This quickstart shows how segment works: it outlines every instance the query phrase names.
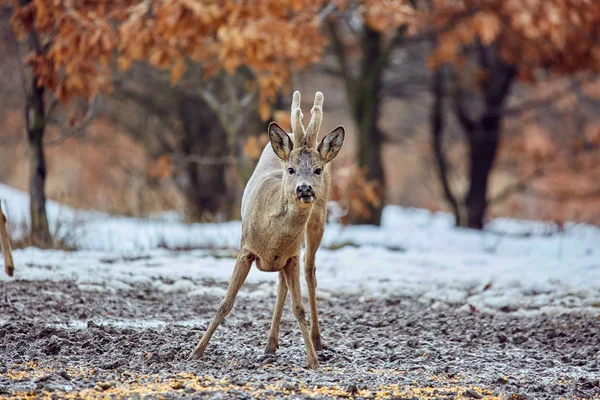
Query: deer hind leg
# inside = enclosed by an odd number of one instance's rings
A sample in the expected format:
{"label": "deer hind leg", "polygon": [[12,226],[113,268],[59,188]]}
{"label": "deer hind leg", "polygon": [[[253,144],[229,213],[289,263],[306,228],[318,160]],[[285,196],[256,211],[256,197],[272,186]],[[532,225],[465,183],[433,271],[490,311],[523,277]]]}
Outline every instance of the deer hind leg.
{"label": "deer hind leg", "polygon": [[273,315],[272,322],[265,350],[265,354],[275,354],[278,347],[280,324],[283,310],[286,299],[288,289],[285,280],[284,271],[279,271],[279,280],[277,290],[277,300]]}
{"label": "deer hind leg", "polygon": [[313,215],[310,220],[306,235],[306,247],[304,257],[304,267],[305,277],[307,285],[310,310],[310,319],[311,339],[316,350],[319,351],[323,349],[319,325],[317,306],[316,289],[317,285],[316,274],[315,257],[324,233],[324,225],[321,216]]}
{"label": "deer hind leg", "polygon": [[309,330],[302,301],[300,283],[300,274],[299,257],[296,256],[290,259],[290,260],[284,269],[285,280],[291,296],[293,313],[299,324],[305,345],[307,356],[308,368],[313,369],[317,369],[319,366],[318,358],[309,334]]}
{"label": "deer hind leg", "polygon": [[234,305],[235,299],[247,276],[254,260],[254,256],[246,250],[242,250],[238,256],[232,276],[225,296],[219,306],[215,316],[211,322],[208,328],[197,345],[188,358],[188,360],[198,359],[202,357],[209,341],[217,328],[229,313]]}

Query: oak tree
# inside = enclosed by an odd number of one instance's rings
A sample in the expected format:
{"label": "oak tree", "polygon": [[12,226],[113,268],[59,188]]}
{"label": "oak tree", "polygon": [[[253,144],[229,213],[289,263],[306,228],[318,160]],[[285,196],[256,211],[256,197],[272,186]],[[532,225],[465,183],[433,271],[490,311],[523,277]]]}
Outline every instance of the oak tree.
{"label": "oak tree", "polygon": [[[432,134],[433,146],[437,159],[438,173],[444,189],[444,193],[455,214],[457,225],[478,229],[483,228],[488,202],[488,184],[502,135],[502,124],[507,112],[506,101],[516,81],[531,84],[559,75],[573,76],[584,71],[600,72],[600,3],[594,1],[544,0],[515,1],[511,0],[465,0],[459,1],[433,0],[426,21],[437,30],[436,45],[429,59],[430,67],[436,72],[433,83]],[[464,199],[453,193],[448,182],[447,164],[442,149],[444,105],[448,102],[459,121],[468,143],[469,185]]]}
{"label": "oak tree", "polygon": [[384,74],[389,65],[390,56],[394,48],[402,43],[415,27],[415,9],[409,0],[377,1],[373,0],[342,1],[338,10],[327,19],[327,30],[333,51],[337,59],[338,69],[332,72],[344,81],[350,114],[355,122],[358,141],[356,157],[358,166],[362,172],[363,190],[354,193],[362,193],[362,212],[351,214],[351,224],[380,224],[385,195],[385,177],[381,153],[384,142],[383,132],[378,126],[383,98]]}
{"label": "oak tree", "polygon": [[243,67],[252,72],[254,84],[244,89],[258,92],[260,116],[265,120],[270,114],[270,105],[275,99],[277,92],[289,84],[291,69],[303,67],[319,59],[325,41],[319,30],[323,2],[314,0],[260,0],[249,2],[206,0],[59,0],[2,0],[2,5],[13,8],[12,25],[15,32],[27,45],[29,52],[25,59],[30,71],[26,109],[27,136],[29,141],[31,178],[30,183],[32,231],[36,244],[45,246],[51,243],[45,209],[45,181],[46,171],[43,142],[49,98],[67,104],[78,98],[90,100],[104,92],[111,92],[114,77],[137,62],[146,62],[160,70],[168,71],[172,85],[176,85],[185,75],[190,63],[201,65],[204,78],[210,78],[223,71],[231,75]]}

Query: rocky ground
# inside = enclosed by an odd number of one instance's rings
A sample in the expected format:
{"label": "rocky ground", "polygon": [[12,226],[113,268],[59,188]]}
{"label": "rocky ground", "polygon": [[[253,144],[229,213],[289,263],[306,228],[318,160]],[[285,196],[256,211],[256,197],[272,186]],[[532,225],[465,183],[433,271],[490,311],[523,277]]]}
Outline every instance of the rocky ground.
{"label": "rocky ground", "polygon": [[565,315],[516,316],[510,312],[489,315],[473,309],[469,313],[453,307],[433,307],[411,298],[399,297],[368,301],[357,296],[341,295],[319,300],[320,316],[325,349],[320,353],[321,369],[317,371],[306,370],[304,346],[288,300],[283,318],[279,352],[274,356],[265,356],[263,352],[275,298],[275,286],[271,296],[248,296],[238,299],[233,311],[212,339],[203,360],[190,362],[184,361],[208,324],[220,300],[214,296],[198,296],[160,291],[147,284],[138,284],[124,291],[83,291],[73,282],[14,281],[0,283],[0,398],[41,398],[230,398],[331,397],[419,399],[600,399],[600,321],[596,315],[574,311]]}

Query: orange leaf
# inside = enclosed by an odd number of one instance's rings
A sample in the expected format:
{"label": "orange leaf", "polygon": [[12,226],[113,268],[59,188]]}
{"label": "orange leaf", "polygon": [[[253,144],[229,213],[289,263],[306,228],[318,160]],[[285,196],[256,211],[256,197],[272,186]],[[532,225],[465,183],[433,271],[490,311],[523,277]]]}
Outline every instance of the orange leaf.
{"label": "orange leaf", "polygon": [[259,106],[259,115],[262,120],[265,121],[270,118],[269,117],[271,112],[271,108],[269,104],[265,102],[261,102]]}
{"label": "orange leaf", "polygon": [[164,154],[159,157],[157,161],[149,170],[149,175],[153,177],[160,178],[166,178],[171,176],[173,168],[171,161],[167,155]]}
{"label": "orange leaf", "polygon": [[178,58],[175,64],[171,69],[170,75],[171,81],[171,85],[175,87],[176,84],[182,77],[185,72],[186,68],[185,62],[182,58]]}

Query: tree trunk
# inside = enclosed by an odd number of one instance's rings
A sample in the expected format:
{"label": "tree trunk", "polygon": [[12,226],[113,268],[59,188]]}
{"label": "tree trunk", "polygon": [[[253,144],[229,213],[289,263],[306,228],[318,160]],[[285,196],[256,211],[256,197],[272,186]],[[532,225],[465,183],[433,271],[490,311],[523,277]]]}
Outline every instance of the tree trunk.
{"label": "tree trunk", "polygon": [[[265,132],[265,122],[260,118],[257,109],[249,112],[244,121],[243,128],[237,133],[232,155],[237,161],[235,168],[230,171],[232,176],[229,185],[229,205],[228,220],[237,220],[241,219],[241,201],[245,187],[253,173],[260,158],[253,159],[246,154],[244,148],[247,141],[251,136],[258,138]],[[273,115],[270,119],[273,120]],[[264,149],[260,148],[261,152]]]}
{"label": "tree trunk", "polygon": [[367,224],[380,225],[382,212],[385,197],[385,179],[381,153],[383,139],[380,131],[377,126],[380,112],[383,74],[387,61],[388,51],[382,46],[381,34],[366,27],[362,40],[363,56],[359,77],[353,96],[353,116],[358,128],[358,137],[357,158],[359,167],[365,171],[365,179],[374,186],[379,202],[375,204],[371,203],[364,204],[368,209],[369,217],[363,217],[356,215],[351,219],[351,224]]}
{"label": "tree trunk", "polygon": [[496,156],[499,143],[500,133],[499,117],[493,118],[485,118],[478,131],[468,134],[469,138],[469,189],[465,201],[467,212],[467,227],[474,229],[483,229],[485,216],[487,211],[487,195],[489,178]]}
{"label": "tree trunk", "polygon": [[443,149],[443,136],[445,127],[444,108],[444,100],[445,92],[444,88],[445,66],[440,66],[434,73],[432,84],[432,92],[434,100],[432,106],[430,117],[431,135],[433,153],[436,164],[438,178],[442,186],[445,200],[449,205],[455,218],[455,226],[464,226],[463,218],[461,216],[461,210],[457,198],[452,192],[448,176],[448,164]]}
{"label": "tree trunk", "polygon": [[[50,247],[52,243],[46,211],[45,183],[46,179],[46,165],[43,144],[45,125],[44,88],[38,86],[38,76],[31,70],[28,78],[29,89],[26,95],[25,116],[29,158],[30,176],[29,188],[30,192],[30,214],[31,224],[30,239],[32,245],[40,247]],[[42,51],[36,32],[33,28],[28,34],[28,46],[30,51],[37,52]],[[32,0],[20,0],[19,4],[23,7],[30,4]]]}
{"label": "tree trunk", "polygon": [[26,126],[28,143],[30,173],[30,180],[29,184],[30,196],[31,236],[32,245],[40,247],[49,247],[52,243],[46,211],[45,183],[46,181],[46,164],[43,143],[45,126],[44,95],[44,89],[37,86],[37,77],[32,74],[31,91],[27,96],[25,111]]}
{"label": "tree trunk", "polygon": [[366,26],[361,37],[362,58],[360,68],[356,77],[353,73],[346,56],[347,49],[336,23],[328,20],[327,26],[332,45],[341,69],[340,74],[343,79],[351,113],[357,127],[358,138],[357,149],[357,157],[358,165],[365,173],[365,178],[374,188],[378,198],[377,202],[368,201],[367,196],[362,196],[363,204],[367,209],[367,216],[352,214],[348,217],[350,224],[380,224],[382,211],[385,198],[385,177],[381,157],[382,135],[377,126],[380,111],[383,74],[388,62],[389,54],[393,42],[402,37],[403,33],[399,31],[393,41],[386,45],[383,44],[382,35]]}
{"label": "tree trunk", "polygon": [[484,108],[480,118],[474,119],[468,115],[468,107],[463,100],[459,98],[455,99],[458,118],[468,139],[469,149],[469,188],[465,200],[467,216],[467,227],[475,229],[483,229],[488,204],[487,197],[489,178],[496,156],[500,140],[505,102],[508,97],[516,72],[515,67],[504,63],[494,45],[485,45],[478,43],[479,64],[487,73],[487,78],[482,83],[481,92]]}
{"label": "tree trunk", "polygon": [[[222,220],[227,213],[229,205],[225,173],[227,166],[222,164],[214,165],[202,165],[192,162],[187,162],[183,171],[185,176],[178,179],[181,188],[188,201],[188,217],[195,221],[209,221]],[[208,108],[201,100],[191,98],[183,95],[180,101],[180,113],[184,134],[180,147],[181,153],[187,155],[195,155],[211,157],[222,157],[228,154],[227,143],[225,133],[214,125],[214,117],[208,112]]]}

